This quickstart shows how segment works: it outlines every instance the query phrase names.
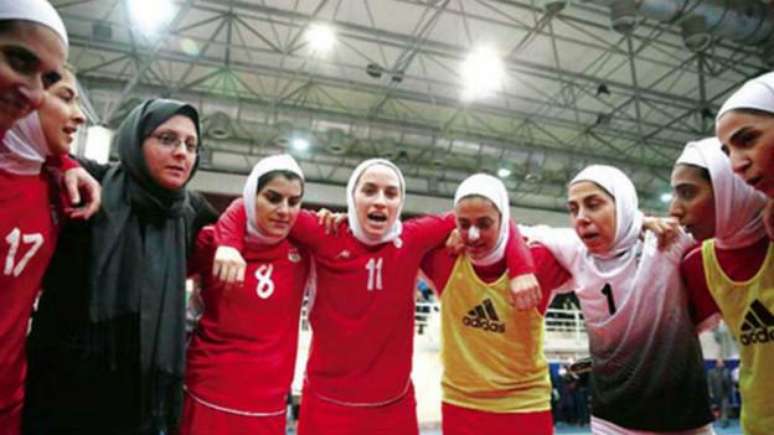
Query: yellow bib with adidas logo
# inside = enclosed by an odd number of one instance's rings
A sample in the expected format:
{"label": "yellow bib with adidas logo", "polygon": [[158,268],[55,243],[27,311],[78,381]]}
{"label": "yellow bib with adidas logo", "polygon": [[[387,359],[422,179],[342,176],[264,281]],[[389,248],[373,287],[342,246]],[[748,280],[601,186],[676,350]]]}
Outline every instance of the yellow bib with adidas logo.
{"label": "yellow bib with adidas logo", "polygon": [[456,261],[451,275],[441,296],[442,336],[441,356],[444,369],[442,380],[443,400],[448,403],[467,408],[490,412],[532,412],[549,410],[551,388],[547,362],[543,353],[544,330],[544,319],[537,309],[519,311],[508,304],[509,281],[507,273],[491,284],[484,283],[477,275],[467,256],[460,256]]}
{"label": "yellow bib with adidas logo", "polygon": [[732,281],[721,268],[715,254],[714,239],[702,243],[702,257],[706,280],[711,293],[721,311],[725,321],[737,340],[740,356],[739,386],[742,399],[741,425],[745,434],[754,435],[770,435],[774,429],[774,243],[769,243],[766,257],[759,271],[749,280],[742,282]]}

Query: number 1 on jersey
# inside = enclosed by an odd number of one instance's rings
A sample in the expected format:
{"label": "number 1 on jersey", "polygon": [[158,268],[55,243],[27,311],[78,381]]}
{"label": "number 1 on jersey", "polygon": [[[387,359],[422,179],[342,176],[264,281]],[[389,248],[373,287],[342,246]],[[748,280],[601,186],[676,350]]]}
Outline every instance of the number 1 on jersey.
{"label": "number 1 on jersey", "polygon": [[368,262],[365,267],[368,271],[368,275],[367,288],[368,291],[377,290],[383,290],[382,281],[382,272],[383,258],[379,256],[378,260],[372,257]]}
{"label": "number 1 on jersey", "polygon": [[611,315],[615,314],[616,310],[616,306],[614,301],[612,289],[609,283],[606,283],[601,291],[607,298],[609,313]]}

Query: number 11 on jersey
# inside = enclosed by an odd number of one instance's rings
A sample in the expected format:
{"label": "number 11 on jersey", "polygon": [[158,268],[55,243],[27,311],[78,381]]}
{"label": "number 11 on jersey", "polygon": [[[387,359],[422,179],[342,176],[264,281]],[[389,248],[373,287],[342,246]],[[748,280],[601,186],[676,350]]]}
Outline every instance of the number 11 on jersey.
{"label": "number 11 on jersey", "polygon": [[365,267],[368,272],[367,290],[370,291],[383,289],[382,280],[382,272],[383,258],[379,256],[378,260],[372,257],[368,262]]}

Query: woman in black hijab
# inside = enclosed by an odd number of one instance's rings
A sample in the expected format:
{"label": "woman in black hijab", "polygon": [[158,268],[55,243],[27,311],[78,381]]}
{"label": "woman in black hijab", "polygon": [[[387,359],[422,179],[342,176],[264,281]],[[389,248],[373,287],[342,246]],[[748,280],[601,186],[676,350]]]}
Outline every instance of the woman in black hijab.
{"label": "woman in black hijab", "polygon": [[23,431],[29,434],[163,434],[174,430],[180,411],[184,362],[184,295],[187,257],[198,229],[216,218],[215,212],[203,198],[184,189],[197,167],[200,135],[198,113],[192,106],[172,100],[155,99],[146,101],[134,109],[117,130],[114,142],[119,154],[119,164],[107,166],[81,162],[103,185],[103,208],[89,222],[67,222],[45,279],[43,293],[28,344],[29,370]]}

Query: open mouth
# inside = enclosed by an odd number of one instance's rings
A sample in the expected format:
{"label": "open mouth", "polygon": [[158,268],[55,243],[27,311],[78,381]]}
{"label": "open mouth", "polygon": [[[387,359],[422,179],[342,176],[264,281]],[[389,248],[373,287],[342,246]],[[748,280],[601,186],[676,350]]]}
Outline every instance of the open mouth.
{"label": "open mouth", "polygon": [[367,215],[367,216],[369,220],[378,223],[383,223],[387,221],[387,215],[383,213],[379,212],[372,212]]}
{"label": "open mouth", "polygon": [[581,234],[581,239],[587,242],[592,242],[598,240],[599,236],[599,233],[586,233],[582,235]]}

